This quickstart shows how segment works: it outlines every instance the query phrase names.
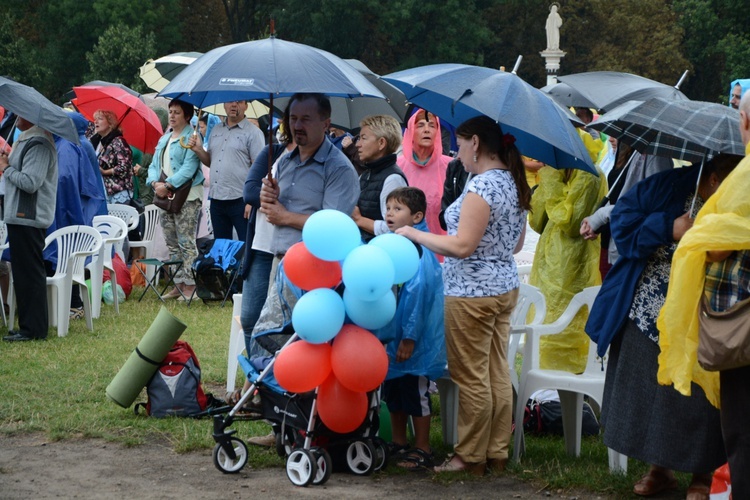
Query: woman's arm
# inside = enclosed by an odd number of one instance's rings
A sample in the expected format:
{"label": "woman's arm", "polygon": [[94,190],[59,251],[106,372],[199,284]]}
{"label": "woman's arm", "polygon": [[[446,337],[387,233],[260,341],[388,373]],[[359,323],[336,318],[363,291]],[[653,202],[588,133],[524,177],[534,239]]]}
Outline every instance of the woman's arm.
{"label": "woman's arm", "polygon": [[471,256],[476,250],[488,226],[490,214],[490,206],[482,197],[475,193],[469,192],[464,199],[461,209],[458,227],[456,235],[441,235],[420,231],[410,226],[406,226],[399,229],[395,233],[405,236],[411,240],[424,246],[436,253],[455,258],[465,258]]}

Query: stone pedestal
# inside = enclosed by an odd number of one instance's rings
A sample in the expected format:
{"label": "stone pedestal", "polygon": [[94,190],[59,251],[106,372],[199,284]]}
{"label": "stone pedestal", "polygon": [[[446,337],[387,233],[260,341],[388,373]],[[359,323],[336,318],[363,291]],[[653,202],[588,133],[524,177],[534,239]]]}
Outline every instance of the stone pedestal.
{"label": "stone pedestal", "polygon": [[551,85],[557,83],[557,77],[560,67],[560,61],[567,53],[558,49],[547,49],[539,53],[545,60],[545,64],[547,76],[547,85]]}

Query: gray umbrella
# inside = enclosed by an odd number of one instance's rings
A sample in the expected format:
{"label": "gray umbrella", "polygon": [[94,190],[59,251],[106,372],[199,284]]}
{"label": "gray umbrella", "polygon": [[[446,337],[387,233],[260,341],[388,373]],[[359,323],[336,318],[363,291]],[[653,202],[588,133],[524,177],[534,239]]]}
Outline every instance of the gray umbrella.
{"label": "gray umbrella", "polygon": [[540,90],[550,95],[555,102],[565,107],[576,107],[597,108],[597,106],[568,85],[565,83],[560,82],[542,87]]}
{"label": "gray umbrella", "polygon": [[0,105],[19,116],[47,131],[57,135],[77,144],[79,144],[78,134],[74,124],[67,112],[58,106],[54,104],[33,88],[0,76]]}
{"label": "gray umbrella", "polygon": [[[359,128],[359,124],[365,117],[373,115],[387,115],[396,118],[402,125],[405,121],[408,104],[403,92],[389,83],[383,80],[360,61],[355,59],[344,60],[353,67],[385,95],[386,99],[371,97],[359,97],[355,99],[344,97],[330,97],[332,109],[331,118],[331,125],[349,131]],[[290,98],[276,98],[274,102],[274,107],[281,112],[286,108]],[[268,100],[261,101],[268,105]]]}
{"label": "gray umbrella", "polygon": [[630,145],[643,154],[650,154],[695,162],[699,162],[706,156],[721,153],[744,155],[744,148],[739,131],[739,112],[729,107],[709,102],[654,98],[644,102],[630,101],[602,115],[595,121],[589,124],[590,128],[606,133]]}
{"label": "gray umbrella", "polygon": [[598,71],[561,76],[557,78],[593,104],[593,108],[604,111],[608,111],[628,101],[644,101],[654,97],[661,97],[669,99],[688,99],[685,95],[676,88],[650,79],[629,73],[606,71]]}

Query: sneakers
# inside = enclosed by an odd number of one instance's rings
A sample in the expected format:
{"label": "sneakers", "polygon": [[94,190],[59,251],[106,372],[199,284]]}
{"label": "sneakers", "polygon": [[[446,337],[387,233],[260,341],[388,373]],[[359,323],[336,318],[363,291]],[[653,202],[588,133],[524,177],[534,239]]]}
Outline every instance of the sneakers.
{"label": "sneakers", "polygon": [[84,318],[85,314],[83,307],[79,307],[81,308],[70,308],[69,317],[70,320],[76,320]]}
{"label": "sneakers", "polygon": [[265,436],[258,436],[247,439],[247,443],[258,446],[269,447],[276,447],[276,437],[273,431]]}

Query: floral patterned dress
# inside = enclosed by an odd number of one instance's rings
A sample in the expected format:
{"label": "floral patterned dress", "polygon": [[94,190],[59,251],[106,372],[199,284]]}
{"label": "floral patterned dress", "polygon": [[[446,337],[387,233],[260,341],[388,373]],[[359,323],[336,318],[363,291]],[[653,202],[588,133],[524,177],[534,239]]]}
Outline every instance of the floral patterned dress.
{"label": "floral patterned dress", "polygon": [[[132,181],[133,175],[133,169],[132,152],[129,146],[119,131],[114,131],[100,139],[97,149],[100,168],[104,170],[114,169],[113,175],[102,175],[107,194],[107,203],[127,203],[131,198],[133,187]],[[92,141],[96,141],[95,136]]]}

